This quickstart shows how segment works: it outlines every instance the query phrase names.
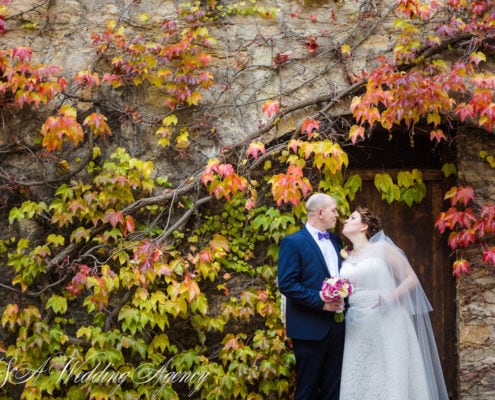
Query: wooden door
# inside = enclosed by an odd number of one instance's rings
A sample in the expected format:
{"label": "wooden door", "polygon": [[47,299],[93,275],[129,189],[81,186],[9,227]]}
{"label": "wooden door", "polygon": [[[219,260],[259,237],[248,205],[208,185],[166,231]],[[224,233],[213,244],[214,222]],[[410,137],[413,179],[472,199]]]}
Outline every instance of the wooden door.
{"label": "wooden door", "polygon": [[[381,218],[385,233],[401,248],[405,251],[423,286],[433,308],[430,316],[449,393],[451,399],[457,399],[456,381],[457,371],[456,314],[456,298],[455,281],[452,275],[451,261],[445,238],[442,239],[434,227],[435,219],[444,208],[443,195],[447,188],[439,170],[423,170],[423,180],[427,188],[427,197],[419,204],[409,207],[402,203],[394,202],[390,205],[383,200],[372,182],[376,171],[350,171],[349,174],[358,173],[363,179],[362,189],[357,193],[356,199],[351,206],[360,205],[366,206],[378,214]],[[389,170],[381,172],[388,172],[395,179],[396,171]]]}

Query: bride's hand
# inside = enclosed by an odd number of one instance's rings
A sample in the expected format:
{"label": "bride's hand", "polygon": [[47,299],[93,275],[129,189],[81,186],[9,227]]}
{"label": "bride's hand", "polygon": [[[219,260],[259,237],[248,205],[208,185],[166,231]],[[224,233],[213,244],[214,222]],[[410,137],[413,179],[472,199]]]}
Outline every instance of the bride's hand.
{"label": "bride's hand", "polygon": [[378,308],[385,310],[391,307],[395,304],[395,299],[394,294],[390,293],[388,294],[378,294],[377,299],[377,300],[374,306],[372,306],[373,309]]}

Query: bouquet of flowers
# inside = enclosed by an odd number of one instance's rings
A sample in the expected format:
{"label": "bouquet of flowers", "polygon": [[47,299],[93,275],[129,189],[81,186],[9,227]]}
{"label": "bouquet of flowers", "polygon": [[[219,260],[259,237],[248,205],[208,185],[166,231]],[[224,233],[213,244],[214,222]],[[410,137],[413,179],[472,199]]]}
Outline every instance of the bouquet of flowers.
{"label": "bouquet of flowers", "polygon": [[[322,284],[321,293],[323,300],[327,302],[331,302],[340,299],[344,299],[352,294],[352,286],[348,280],[344,278],[338,278],[334,277],[325,279]],[[336,322],[344,322],[344,316],[343,311],[335,312],[334,318]]]}

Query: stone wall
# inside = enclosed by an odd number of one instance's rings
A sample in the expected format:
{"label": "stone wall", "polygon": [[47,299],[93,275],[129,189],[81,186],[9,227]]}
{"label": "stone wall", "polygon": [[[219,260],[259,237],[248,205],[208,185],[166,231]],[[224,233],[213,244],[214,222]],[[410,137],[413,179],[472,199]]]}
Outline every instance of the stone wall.
{"label": "stone wall", "polygon": [[[478,249],[466,251],[465,257],[470,261],[472,275],[463,277],[459,282],[457,299],[458,315],[459,365],[459,384],[460,400],[487,400],[495,398],[495,282],[494,271],[482,263],[482,252]],[[478,133],[475,140],[470,139],[468,146],[465,137],[461,140],[458,153],[458,177],[460,185],[469,185],[474,188],[477,201],[475,208],[480,207],[484,204],[492,204],[495,200],[495,175],[493,169],[489,167],[488,163],[480,158],[480,149],[490,149],[489,153],[494,155],[495,151],[492,138],[485,133]],[[492,238],[487,244],[490,248],[495,242]]]}

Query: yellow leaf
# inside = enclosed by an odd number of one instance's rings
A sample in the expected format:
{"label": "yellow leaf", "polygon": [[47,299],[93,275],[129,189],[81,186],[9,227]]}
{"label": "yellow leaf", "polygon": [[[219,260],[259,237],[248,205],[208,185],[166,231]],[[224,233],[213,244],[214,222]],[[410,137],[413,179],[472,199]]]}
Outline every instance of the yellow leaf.
{"label": "yellow leaf", "polygon": [[158,140],[158,144],[162,146],[162,147],[166,147],[170,145],[170,142],[168,138],[162,138]]}
{"label": "yellow leaf", "polygon": [[186,131],[178,135],[176,139],[176,143],[175,147],[178,149],[183,149],[188,148],[190,143],[188,137],[188,132]]}
{"label": "yellow leaf", "polygon": [[189,106],[190,105],[198,105],[202,97],[200,93],[196,91],[195,91],[190,95],[192,96],[188,96],[186,100]]}
{"label": "yellow leaf", "polygon": [[174,114],[172,114],[166,117],[162,120],[162,124],[163,126],[167,126],[176,125],[178,121],[177,116]]}
{"label": "yellow leaf", "polygon": [[93,160],[99,156],[101,156],[101,148],[98,146],[94,146],[93,149],[93,156],[92,158]]}
{"label": "yellow leaf", "polygon": [[58,114],[61,115],[67,116],[69,117],[76,118],[77,116],[77,112],[75,108],[68,105],[64,105],[59,109]]}
{"label": "yellow leaf", "polygon": [[346,56],[350,56],[351,54],[351,47],[347,44],[345,44],[341,46],[341,51],[342,55]]}
{"label": "yellow leaf", "polygon": [[146,13],[142,13],[138,15],[138,20],[143,23],[147,22],[149,20],[150,16],[150,15]]}
{"label": "yellow leaf", "polygon": [[427,123],[433,123],[435,127],[436,126],[439,125],[441,121],[441,118],[439,114],[437,113],[429,113],[427,116]]}

